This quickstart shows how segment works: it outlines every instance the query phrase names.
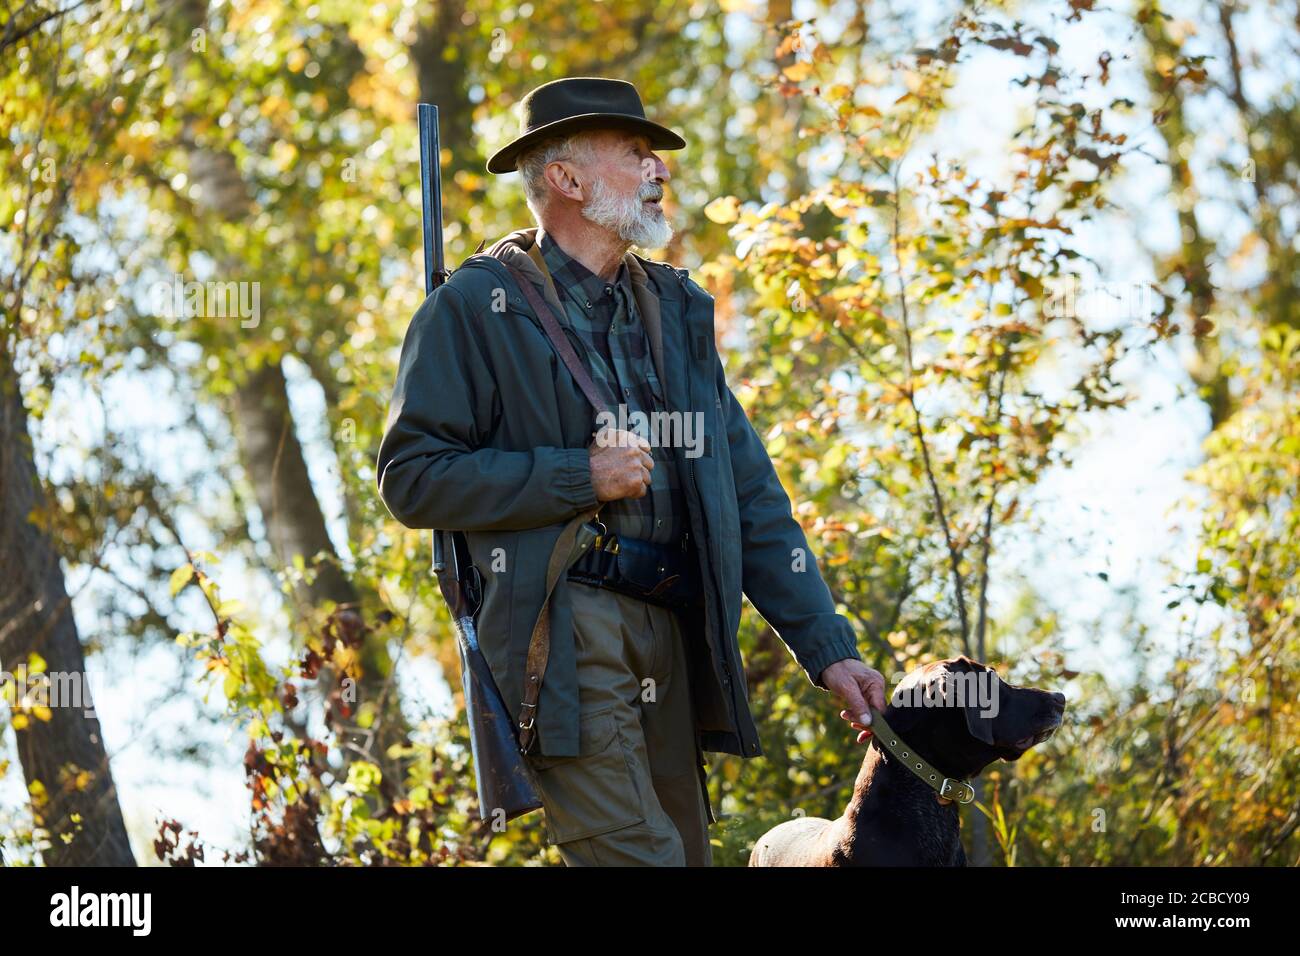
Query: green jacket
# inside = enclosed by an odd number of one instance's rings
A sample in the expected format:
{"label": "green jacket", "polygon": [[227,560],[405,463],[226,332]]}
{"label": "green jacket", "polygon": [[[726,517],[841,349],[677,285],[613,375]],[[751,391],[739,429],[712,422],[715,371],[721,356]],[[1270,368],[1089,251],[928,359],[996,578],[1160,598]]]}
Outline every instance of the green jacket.
{"label": "green jacket", "polygon": [[[471,256],[418,308],[406,333],[377,467],[379,494],[392,515],[409,528],[463,530],[484,581],[484,600],[476,622],[480,645],[511,712],[519,710],[528,642],[547,595],[551,595],[551,650],[537,709],[537,752],[555,756],[578,755],[579,698],[568,584],[560,570],[570,558],[577,529],[599,506],[591,484],[588,450],[596,414],[557,355],[503,262],[512,264],[536,283],[558,316],[564,313],[535,241],[536,228],[513,232],[484,253]],[[674,448],[706,587],[706,611],[683,618],[700,748],[751,757],[763,754],[746,697],[746,684],[737,640],[743,591],[775,630],[815,685],[829,663],[859,657],[851,624],[836,610],[769,456],[727,383],[714,340],[713,298],[681,270],[628,253],[625,258],[670,410],[703,414],[703,454],[688,458],[686,449]]]}

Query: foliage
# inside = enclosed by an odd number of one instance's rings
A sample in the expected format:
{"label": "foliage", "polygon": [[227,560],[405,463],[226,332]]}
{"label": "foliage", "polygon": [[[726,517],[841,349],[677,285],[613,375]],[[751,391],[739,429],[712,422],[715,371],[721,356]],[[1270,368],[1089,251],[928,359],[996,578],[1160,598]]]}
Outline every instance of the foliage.
{"label": "foliage", "polygon": [[[987,772],[972,829],[996,865],[1295,863],[1295,760],[1298,403],[1293,234],[1278,207],[1296,179],[1284,98],[1252,119],[1262,235],[1221,253],[1224,271],[1262,242],[1268,265],[1259,281],[1211,288],[1209,223],[1173,254],[1153,255],[1157,311],[1124,323],[1100,323],[1061,305],[1061,287],[1100,278],[1080,236],[1095,223],[1118,228],[1117,187],[1151,170],[1141,133],[1158,126],[1174,158],[1221,72],[1174,16],[1143,3],[1131,15],[1072,0],[1024,9],[1002,4],[811,6],[797,21],[788,4],[537,4],[238,0],[142,6],[129,2],[72,8],[19,38],[1,32],[0,137],[4,351],[14,357],[52,508],[31,518],[56,541],[70,572],[85,576],[89,650],[172,646],[214,725],[240,738],[251,813],[247,846],[222,849],[172,815],[158,821],[152,849],[167,864],[449,865],[558,863],[534,813],[498,833],[478,819],[453,634],[429,567],[429,537],[392,521],[375,494],[374,462],[404,326],[422,299],[415,101],[440,102],[448,265],[526,221],[516,182],[487,178],[483,158],[511,133],[513,100],[544,79],[619,71],[690,145],[673,157],[669,197],[678,234],[664,258],[690,266],[714,297],[730,382],[765,440],[838,604],[860,629],[865,659],[889,678],[959,652],[997,664],[1014,683],[1066,690],[1070,720],[1050,745]],[[1200,554],[1176,607],[1183,642],[1170,661],[1153,655],[1135,623],[1129,653],[1141,676],[1126,686],[1070,666],[1049,596],[1025,590],[1001,617],[989,605],[1003,543],[1034,533],[1025,498],[1050,470],[1068,466],[1081,428],[1127,406],[1116,367],[1135,350],[1187,345],[1205,357],[1223,341],[1219,391],[1235,393],[1203,448]],[[839,815],[862,753],[759,615],[747,613],[740,636],[766,759],[711,758],[716,862],[742,866],[756,836],[792,814]],[[328,519],[334,552],[278,558],[235,412],[262,370],[281,368],[291,380],[291,431],[314,451],[304,497],[339,502]],[[991,63],[1010,72],[1022,111],[1000,170],[977,172],[945,126],[963,82]],[[174,278],[256,284],[259,315],[169,312],[153,291]],[[1149,110],[1118,89],[1119,50],[1080,66],[1059,37],[1081,24],[1117,29],[1152,84]],[[449,680],[454,712],[438,716],[398,677],[428,660]],[[5,862],[34,862],[44,839],[35,821],[0,815]],[[331,561],[343,569],[356,601],[301,599]],[[1198,200],[1172,157],[1171,203],[1185,216]],[[374,748],[394,703],[409,726]],[[68,407],[96,409],[97,427],[61,419]],[[378,676],[379,700],[355,693]],[[1198,609],[1223,622],[1206,634]],[[41,718],[11,704],[11,721]],[[374,647],[393,669],[376,675]],[[35,807],[46,783],[26,783]]]}

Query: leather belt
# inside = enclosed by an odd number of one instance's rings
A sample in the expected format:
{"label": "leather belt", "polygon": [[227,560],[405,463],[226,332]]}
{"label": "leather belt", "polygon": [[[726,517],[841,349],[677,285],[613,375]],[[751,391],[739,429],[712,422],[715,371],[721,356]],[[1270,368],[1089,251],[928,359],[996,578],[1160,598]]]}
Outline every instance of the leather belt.
{"label": "leather belt", "polygon": [[571,581],[609,589],[661,606],[681,610],[704,607],[703,590],[697,553],[687,534],[676,544],[661,544],[611,533],[597,520],[598,533],[590,548],[569,567],[566,577]]}

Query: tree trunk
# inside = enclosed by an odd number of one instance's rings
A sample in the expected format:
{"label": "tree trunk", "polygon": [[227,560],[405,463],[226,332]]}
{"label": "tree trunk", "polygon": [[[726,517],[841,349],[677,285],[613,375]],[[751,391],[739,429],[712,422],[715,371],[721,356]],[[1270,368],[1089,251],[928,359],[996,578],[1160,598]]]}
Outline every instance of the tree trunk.
{"label": "tree trunk", "polygon": [[[253,370],[235,394],[232,419],[240,460],[254,488],[268,538],[277,559],[287,567],[300,554],[315,579],[295,590],[294,600],[314,608],[331,601],[341,606],[330,621],[336,636],[361,638],[357,659],[361,672],[352,694],[340,694],[330,668],[322,672],[322,685],[333,685],[327,717],[349,760],[370,759],[382,766],[385,790],[398,784],[404,763],[388,761],[384,754],[390,745],[407,743],[409,734],[396,689],[391,683],[392,665],[383,637],[366,630],[357,590],[343,569],[329,535],[295,430],[284,372],[278,362]],[[189,133],[190,126],[202,117],[188,115],[185,134],[192,181],[202,186],[198,207],[215,221],[253,226],[247,221],[254,208],[251,193],[230,151],[201,147]],[[188,37],[193,29],[207,26],[207,0],[189,0],[177,11],[179,37]],[[359,706],[371,700],[379,707],[371,730],[363,730],[351,719]],[[228,261],[221,265],[226,272],[237,273],[240,263]],[[188,59],[187,45],[177,46],[177,57]],[[342,702],[352,713],[346,716],[337,709]]]}
{"label": "tree trunk", "polygon": [[[1150,53],[1145,72],[1153,102],[1161,105],[1164,118],[1158,127],[1165,142],[1171,174],[1171,191],[1174,197],[1181,237],[1180,252],[1164,265],[1160,279],[1175,273],[1180,274],[1188,295],[1193,321],[1207,319],[1216,304],[1215,290],[1210,275],[1210,261],[1214,253],[1213,242],[1204,237],[1195,206],[1197,192],[1191,165],[1181,150],[1193,138],[1186,121],[1182,88],[1158,71],[1154,63],[1159,56],[1176,57],[1179,50],[1168,35],[1164,18],[1153,14],[1143,25],[1143,33]],[[1228,377],[1224,370],[1219,334],[1217,330],[1195,335],[1196,357],[1186,370],[1199,389],[1210,416],[1211,432],[1234,411]]]}
{"label": "tree trunk", "polygon": [[[255,491],[268,539],[279,561],[287,567],[301,554],[309,571],[315,571],[314,579],[297,589],[296,599],[314,609],[331,602],[341,606],[334,616],[337,633],[358,634],[362,626],[358,592],[342,568],[328,532],[323,512],[313,491],[303,451],[294,429],[284,373],[279,365],[267,365],[251,373],[247,382],[235,392],[233,421],[240,456]],[[367,633],[359,650],[360,676],[353,711],[360,702],[375,701],[378,707],[373,738],[344,720],[335,720],[334,730],[350,747],[352,757],[360,750],[368,752],[386,771],[398,768],[382,756],[390,745],[406,743],[408,732],[396,687],[391,684],[393,666],[382,636]]]}
{"label": "tree trunk", "polygon": [[[45,660],[47,674],[77,675],[85,694],[85,663],[56,545],[32,516],[43,510],[45,498],[35,464],[24,405],[9,356],[0,348],[0,582],[0,667],[16,677],[33,652]],[[19,759],[31,794],[34,820],[50,834],[50,846],[40,854],[49,866],[135,866],[98,719],[85,713],[94,704],[83,696],[80,706],[51,706],[49,721],[28,713],[26,727],[15,729]]]}
{"label": "tree trunk", "polygon": [[[287,565],[299,554],[317,571],[314,581],[302,587],[302,597],[314,607],[329,601],[354,605],[358,594],[341,568],[322,512],[312,487],[302,448],[297,437],[288,398],[286,380],[280,364],[272,364],[251,372],[246,383],[235,392],[233,423],[239,449],[261,511],[268,539],[277,557]],[[323,551],[326,559],[313,566],[312,557]]]}
{"label": "tree trunk", "polygon": [[469,73],[465,60],[465,28],[461,22],[464,11],[463,0],[445,0],[436,4],[432,18],[421,23],[417,29],[415,41],[410,45],[410,54],[416,65],[419,100],[439,106],[440,144],[451,152],[449,173],[461,169],[481,169],[482,158],[472,128],[472,105],[467,97],[466,82]]}

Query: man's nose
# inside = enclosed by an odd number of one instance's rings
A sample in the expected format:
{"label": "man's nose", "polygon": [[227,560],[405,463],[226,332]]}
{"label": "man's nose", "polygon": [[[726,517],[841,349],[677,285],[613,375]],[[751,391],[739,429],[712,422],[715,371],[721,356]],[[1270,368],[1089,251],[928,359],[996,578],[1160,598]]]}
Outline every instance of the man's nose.
{"label": "man's nose", "polygon": [[652,181],[667,182],[671,177],[667,166],[657,154],[650,154],[654,164],[654,176]]}

